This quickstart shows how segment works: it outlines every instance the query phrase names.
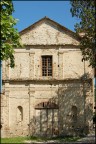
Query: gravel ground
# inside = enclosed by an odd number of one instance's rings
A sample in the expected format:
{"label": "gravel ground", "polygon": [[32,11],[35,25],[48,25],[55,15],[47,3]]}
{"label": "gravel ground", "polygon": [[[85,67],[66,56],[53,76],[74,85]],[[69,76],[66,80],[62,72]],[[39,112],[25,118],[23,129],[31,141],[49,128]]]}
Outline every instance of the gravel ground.
{"label": "gravel ground", "polygon": [[85,143],[83,142],[87,143],[91,143],[89,144],[94,143],[96,143],[96,141],[95,134],[89,134],[89,135],[85,137],[78,140],[78,142],[82,142]]}
{"label": "gravel ground", "polygon": [[80,139],[76,142],[60,142],[57,140],[52,140],[45,142],[40,142],[32,141],[28,140],[30,141],[25,141],[25,143],[36,144],[88,144],[86,143],[91,144],[95,144],[96,143],[95,134],[89,134],[89,135],[85,137]]}

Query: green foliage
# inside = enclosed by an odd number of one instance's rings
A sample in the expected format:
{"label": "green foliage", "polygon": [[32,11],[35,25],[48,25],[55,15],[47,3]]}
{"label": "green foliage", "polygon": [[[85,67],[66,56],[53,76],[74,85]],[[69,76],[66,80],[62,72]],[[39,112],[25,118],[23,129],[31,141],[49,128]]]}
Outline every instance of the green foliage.
{"label": "green foliage", "polygon": [[1,10],[1,17],[0,15],[1,19],[1,41],[0,56],[0,60],[5,60],[10,59],[10,66],[13,67],[14,67],[15,63],[14,62],[14,46],[15,48],[21,46],[19,40],[20,42],[19,34],[17,30],[17,29],[14,28],[14,25],[16,25],[17,21],[14,17],[13,19],[12,13],[14,12],[14,8],[13,5],[12,0],[1,0],[0,4]]}
{"label": "green foliage", "polygon": [[74,16],[78,18],[79,18],[80,22],[75,25],[75,29],[77,33],[78,34],[82,32],[84,32],[84,35],[82,39],[81,38],[80,46],[82,53],[84,61],[85,60],[89,60],[90,64],[93,68],[96,68],[96,55],[95,38],[95,16],[96,18],[95,13],[95,0],[71,0],[71,2],[70,2],[72,7],[71,7],[70,11],[71,11],[73,18]]}
{"label": "green foliage", "polygon": [[3,144],[10,143],[15,143],[13,144],[19,143],[19,144],[24,142],[27,138],[25,137],[14,137],[12,138],[1,138],[1,143],[5,143]]}

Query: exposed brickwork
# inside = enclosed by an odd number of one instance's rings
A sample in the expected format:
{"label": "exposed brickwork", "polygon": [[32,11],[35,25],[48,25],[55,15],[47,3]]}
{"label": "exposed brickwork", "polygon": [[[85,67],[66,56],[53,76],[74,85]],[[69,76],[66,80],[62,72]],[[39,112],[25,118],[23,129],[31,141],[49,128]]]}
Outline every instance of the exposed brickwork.
{"label": "exposed brickwork", "polygon": [[[54,24],[49,22],[45,22],[37,24],[36,27],[27,32],[21,36],[22,43],[28,45],[22,48],[15,49],[15,65],[16,65],[14,69],[12,69],[7,66],[8,62],[3,62],[3,87],[4,93],[1,97],[1,120],[2,128],[1,133],[2,137],[6,137],[30,135],[63,135],[73,135],[85,133],[89,132],[92,126],[93,104],[93,99],[92,94],[93,96],[92,79],[92,69],[88,66],[88,62],[85,63],[81,61],[82,57],[80,50],[77,46],[80,43],[73,36],[63,30],[62,31]],[[49,77],[42,76],[42,66],[41,59],[42,55],[52,55],[53,64],[53,75]],[[46,109],[36,109],[36,105],[40,104],[40,103],[44,104],[53,103],[58,105],[58,109],[54,109],[50,108]],[[75,122],[73,112],[72,107],[76,107],[77,111],[77,118]]]}

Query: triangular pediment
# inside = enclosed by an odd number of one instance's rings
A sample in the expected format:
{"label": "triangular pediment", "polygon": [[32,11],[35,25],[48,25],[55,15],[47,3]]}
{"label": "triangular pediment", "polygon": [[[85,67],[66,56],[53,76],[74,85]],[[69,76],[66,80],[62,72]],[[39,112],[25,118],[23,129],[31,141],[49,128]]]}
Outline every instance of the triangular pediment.
{"label": "triangular pediment", "polygon": [[79,40],[80,40],[78,36],[77,37],[75,33],[54,21],[50,19],[45,17],[45,18],[42,19],[32,25],[20,32],[21,38],[22,43],[25,45],[61,45],[72,44],[77,45],[79,44]]}

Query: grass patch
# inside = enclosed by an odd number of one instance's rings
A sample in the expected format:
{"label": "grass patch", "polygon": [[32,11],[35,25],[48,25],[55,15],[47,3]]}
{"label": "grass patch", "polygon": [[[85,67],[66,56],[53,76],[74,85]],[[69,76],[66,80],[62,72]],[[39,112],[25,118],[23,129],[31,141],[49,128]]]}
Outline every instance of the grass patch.
{"label": "grass patch", "polygon": [[26,139],[26,137],[16,137],[12,138],[1,138],[1,143],[23,143]]}
{"label": "grass patch", "polygon": [[53,137],[49,138],[43,137],[35,137],[31,136],[33,137],[28,137],[27,140],[30,140],[38,142],[40,142],[44,141],[42,142],[47,141],[51,141],[52,139],[52,141],[65,142],[74,142],[78,140],[79,139],[81,138],[79,137],[74,137],[70,136],[62,137]]}
{"label": "grass patch", "polygon": [[66,136],[66,137],[63,136],[61,137],[52,138],[52,140],[58,140],[60,142],[74,142],[78,140],[79,139],[81,138],[79,137]]}
{"label": "grass patch", "polygon": [[32,137],[21,137],[7,138],[1,138],[1,143],[24,143],[24,141],[29,141],[42,142],[47,141],[45,142],[49,141],[53,140],[51,141],[65,142],[75,142],[79,139],[81,138],[79,137],[68,137],[70,136],[66,137],[54,137],[50,138],[42,137],[36,137],[30,136]]}

